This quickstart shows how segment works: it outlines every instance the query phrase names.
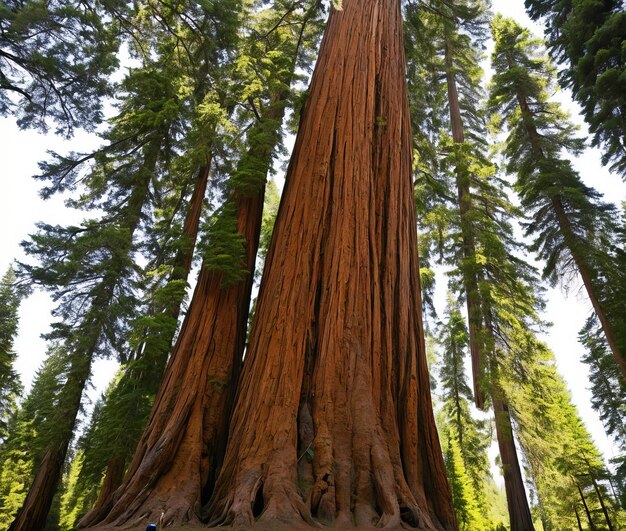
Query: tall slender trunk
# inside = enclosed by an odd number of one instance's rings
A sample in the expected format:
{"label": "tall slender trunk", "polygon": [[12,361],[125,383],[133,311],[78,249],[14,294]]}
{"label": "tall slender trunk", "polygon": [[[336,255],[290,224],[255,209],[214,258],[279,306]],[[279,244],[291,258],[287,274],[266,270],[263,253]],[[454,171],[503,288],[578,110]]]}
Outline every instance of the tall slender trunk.
{"label": "tall slender trunk", "polygon": [[584,531],[582,525],[580,517],[578,511],[576,507],[574,507],[575,514],[579,531]]}
{"label": "tall slender trunk", "polygon": [[[606,313],[597,293],[598,289],[594,282],[585,258],[586,248],[573,231],[570,220],[559,195],[555,194],[549,197],[561,231],[565,241],[583,281],[586,291],[598,318],[615,361],[622,375],[626,380],[626,357],[618,348],[615,330]],[[539,138],[526,97],[522,93],[518,93],[517,97],[525,128],[529,138],[534,155],[540,160],[545,160],[545,155],[541,147]]]}
{"label": "tall slender trunk", "polygon": [[496,429],[497,439],[502,465],[505,482],[505,488],[507,496],[507,502],[510,519],[511,531],[534,531],[534,526],[525,490],[520,466],[516,448],[509,409],[505,403],[493,394],[492,399],[496,423]]}
{"label": "tall slender trunk", "polygon": [[[24,503],[10,527],[10,531],[30,531],[43,528],[61,477],[63,466],[72,437],[85,385],[90,375],[91,365],[101,337],[103,326],[101,312],[110,305],[115,295],[115,288],[119,280],[119,271],[112,270],[105,273],[99,286],[92,291],[96,294],[83,322],[68,340],[67,347],[73,350],[67,380],[60,393],[58,409],[63,412],[59,417],[53,441],[47,449]],[[142,209],[148,196],[149,185],[157,164],[163,136],[155,135],[145,149],[143,167],[137,172],[138,180],[130,194],[121,225],[127,230],[127,239],[116,252],[131,253],[134,234],[140,223]]]}
{"label": "tall slender trunk", "polygon": [[404,520],[425,530],[457,529],[432,411],[422,329],[415,216],[411,178],[411,136],[405,76],[400,0],[343,0],[341,11],[332,10],[321,47],[291,161],[261,285],[250,342],[239,387],[224,463],[207,511],[213,524],[250,526],[257,517],[263,526],[295,527],[318,520],[339,526],[401,526]]}
{"label": "tall slender trunk", "polygon": [[102,524],[116,526],[132,525],[162,519],[165,525],[198,522],[201,505],[209,496],[223,457],[229,417],[244,350],[253,276],[261,229],[265,187],[264,179],[277,143],[289,88],[276,93],[254,130],[250,132],[251,147],[240,163],[242,167],[251,160],[265,169],[262,182],[257,183],[256,190],[234,191],[230,199],[235,205],[237,230],[245,239],[245,257],[242,266],[248,273],[245,280],[224,287],[222,273],[202,267],[193,297],[154,403],[149,419],[123,483],[103,510],[88,522],[89,526]]}
{"label": "tall slender trunk", "polygon": [[[461,230],[463,245],[463,260],[462,269],[468,315],[470,346],[472,365],[474,399],[477,407],[481,409],[485,407],[484,393],[482,388],[483,356],[480,338],[480,331],[482,327],[480,295],[476,270],[476,248],[474,232],[471,219],[472,203],[469,172],[466,164],[457,155],[456,168],[456,180]],[[454,68],[450,47],[446,43],[445,52],[446,78],[452,135],[455,144],[464,144],[464,132]]]}
{"label": "tall slender trunk", "polygon": [[[499,372],[495,352],[490,352],[490,390],[495,419],[496,433],[503,471],[511,531],[535,531],[529,504],[524,485],[519,459],[516,448],[510,412],[508,405],[504,400],[505,394],[499,383]],[[489,334],[488,342],[492,345],[496,344],[490,299],[485,299],[483,305],[486,334]]]}
{"label": "tall slender trunk", "polygon": [[[191,269],[210,168],[210,160],[198,171],[183,227],[183,239],[172,263],[172,272],[167,282],[187,279]],[[175,333],[175,327],[158,334],[166,337],[152,338],[147,341],[142,353],[143,363],[137,368],[131,366],[124,378],[135,379],[134,389],[143,389],[144,394],[154,396],[157,390],[157,383],[162,375]],[[129,453],[113,456],[109,461],[98,498],[94,506],[79,522],[79,527],[86,527],[100,520],[111,509],[114,493],[122,483],[126,466],[137,443],[136,437],[127,447]],[[166,307],[161,309],[175,321],[178,319],[184,299],[184,296],[171,298]],[[135,414],[125,419],[126,423],[120,426],[119,437],[127,437],[126,432],[134,432],[133,428],[138,421]],[[149,364],[149,370],[145,369]]]}
{"label": "tall slender trunk", "polygon": [[605,520],[610,531],[614,531],[614,528],[610,519],[607,508],[604,502],[604,499],[602,495],[598,485],[592,474],[591,476],[592,482],[597,496],[603,512]]}
{"label": "tall slender trunk", "polygon": [[91,358],[82,356],[80,352],[72,355],[71,363],[66,382],[59,397],[59,401],[63,406],[63,414],[56,419],[58,434],[46,449],[24,502],[10,526],[8,531],[30,531],[44,529],[51,506],[62,475],[63,467],[77,416],[79,411],[83,389],[90,374]]}
{"label": "tall slender trunk", "polygon": [[576,484],[577,489],[579,493],[581,500],[583,504],[588,521],[589,525],[589,529],[592,531],[595,531],[597,528],[593,520],[588,506],[585,497],[581,488],[580,485]]}

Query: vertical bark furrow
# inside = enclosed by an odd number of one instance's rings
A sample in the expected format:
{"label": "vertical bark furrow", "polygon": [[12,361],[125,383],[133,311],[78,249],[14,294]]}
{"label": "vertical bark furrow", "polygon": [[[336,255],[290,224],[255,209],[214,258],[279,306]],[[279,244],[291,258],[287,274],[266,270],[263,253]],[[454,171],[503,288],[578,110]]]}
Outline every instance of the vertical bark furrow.
{"label": "vertical bark furrow", "polygon": [[[376,0],[344,0],[341,11],[331,13],[295,146],[266,264],[249,348],[232,419],[226,455],[209,510],[216,523],[249,525],[256,519],[273,526],[293,526],[316,519],[337,526],[384,526],[397,529],[405,522],[428,530],[456,528],[430,401],[420,313],[416,227],[411,184],[411,138],[405,82],[400,2]],[[311,444],[312,469],[297,464],[304,445]],[[303,435],[302,422],[313,438],[310,444]],[[263,507],[254,506],[253,499],[262,500]],[[296,473],[307,469],[306,479]],[[305,402],[311,419],[302,411]],[[313,485],[301,488],[307,478]]]}

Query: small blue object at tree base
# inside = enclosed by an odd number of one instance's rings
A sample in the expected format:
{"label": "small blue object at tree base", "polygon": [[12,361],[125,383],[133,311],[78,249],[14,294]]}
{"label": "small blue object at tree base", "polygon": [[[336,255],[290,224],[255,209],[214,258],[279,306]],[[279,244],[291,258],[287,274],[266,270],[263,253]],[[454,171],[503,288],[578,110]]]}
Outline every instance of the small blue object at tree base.
{"label": "small blue object at tree base", "polygon": [[157,525],[155,524],[148,524],[146,530],[147,531],[157,531]]}

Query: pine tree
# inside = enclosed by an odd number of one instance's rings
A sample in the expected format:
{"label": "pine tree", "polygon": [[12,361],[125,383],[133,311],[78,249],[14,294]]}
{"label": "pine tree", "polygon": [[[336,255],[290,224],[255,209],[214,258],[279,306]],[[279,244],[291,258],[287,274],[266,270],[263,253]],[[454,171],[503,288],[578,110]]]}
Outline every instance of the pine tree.
{"label": "pine tree", "polygon": [[593,189],[583,184],[570,162],[561,155],[563,148],[577,154],[582,147],[582,141],[574,136],[574,129],[558,105],[548,101],[547,89],[553,85],[553,69],[545,58],[540,56],[540,43],[514,21],[496,17],[493,26],[495,49],[493,56],[494,75],[490,97],[490,106],[497,119],[507,123],[508,133],[504,152],[509,173],[517,175],[516,187],[523,206],[534,218],[526,227],[527,234],[535,237],[533,248],[546,263],[544,275],[554,281],[564,278],[573,271],[579,273],[621,374],[626,375],[626,359],[621,349],[623,331],[616,327],[616,318],[603,293],[603,287],[608,281],[613,267],[607,252],[612,246],[614,208],[609,204],[601,202],[599,194]]}
{"label": "pine tree", "polygon": [[16,278],[12,267],[10,267],[0,281],[0,444],[7,438],[10,420],[16,410],[16,401],[22,390],[20,379],[14,367],[16,352],[12,349],[18,326],[18,313],[21,296],[18,289],[15,285]]}
{"label": "pine tree", "polygon": [[453,5],[431,2],[424,9],[434,31],[432,39],[439,39],[438,53],[440,58],[437,67],[448,91],[447,106],[451,136],[442,135],[439,149],[445,154],[439,162],[439,171],[452,177],[440,179],[443,184],[452,182],[457,192],[457,201],[451,200],[452,192],[439,194],[439,199],[451,213],[442,216],[447,224],[448,241],[439,253],[454,267],[452,289],[464,294],[468,303],[468,317],[470,325],[470,344],[474,344],[472,363],[476,404],[483,407],[487,404],[482,396],[486,392],[494,407],[497,437],[503,468],[512,529],[532,529],[533,525],[514,439],[513,428],[505,392],[499,381],[500,366],[518,355],[512,336],[519,336],[519,329],[525,327],[528,315],[535,316],[532,274],[524,263],[513,255],[519,248],[513,241],[510,219],[519,214],[508,201],[504,184],[496,177],[496,169],[489,159],[486,142],[487,134],[485,114],[480,105],[483,95],[481,86],[482,72],[479,63],[487,18],[486,6],[480,2],[470,2]]}
{"label": "pine tree", "polygon": [[113,94],[108,78],[118,64],[116,53],[118,49],[117,25],[111,23],[111,11],[124,10],[123,4],[68,1],[9,0],[2,3],[0,14],[0,116],[15,115],[20,127],[35,127],[46,132],[50,125],[49,120],[55,121],[56,131],[69,137],[76,126],[91,130],[103,119],[102,99]]}
{"label": "pine tree", "polygon": [[443,427],[447,444],[444,455],[452,490],[454,505],[461,528],[472,529],[487,529],[488,521],[488,506],[485,488],[489,474],[487,451],[490,442],[485,423],[474,419],[471,414],[469,405],[473,398],[471,391],[466,382],[464,363],[466,348],[469,342],[468,333],[464,319],[457,304],[449,297],[446,319],[441,328],[439,340],[443,350],[439,378],[441,385]]}
{"label": "pine tree", "polygon": [[[150,224],[149,212],[158,205],[162,192],[177,186],[171,170],[206,165],[207,146],[221,116],[215,93],[205,89],[213,78],[219,79],[220,60],[232,39],[238,6],[217,4],[206,6],[192,5],[186,13],[195,17],[197,27],[192,31],[176,5],[148,6],[160,24],[154,24],[154,18],[143,18],[143,10],[138,10],[137,23],[148,35],[137,51],[143,62],[141,68],[131,69],[121,85],[123,92],[119,112],[104,135],[106,146],[89,155],[56,156],[56,160],[43,166],[43,176],[51,184],[43,190],[44,195],[75,188],[77,181],[86,186],[86,193],[71,201],[72,205],[88,210],[97,209],[105,211],[104,216],[84,222],[81,227],[54,227],[42,225],[40,234],[34,236],[25,249],[40,259],[39,265],[23,267],[30,278],[50,289],[59,303],[57,313],[64,323],[57,323],[51,337],[63,340],[73,368],[61,392],[61,401],[68,410],[58,424],[58,436],[49,449],[50,459],[42,463],[24,508],[13,525],[14,529],[40,525],[58,482],[93,359],[97,356],[117,353],[121,362],[129,361],[129,325],[139,309],[140,270],[134,262],[142,243],[140,235]],[[182,46],[179,37],[185,35],[186,43]],[[44,492],[38,490],[45,477]]]}
{"label": "pine tree", "polygon": [[9,435],[2,445],[0,456],[2,461],[0,465],[0,524],[7,529],[14,518],[17,511],[22,505],[34,476],[45,452],[45,448],[54,437],[56,427],[56,412],[59,405],[59,394],[68,370],[67,360],[61,348],[55,347],[50,350],[46,359],[36,374],[31,390],[15,416],[10,420]]}
{"label": "pine tree", "polygon": [[543,20],[546,31],[548,48],[555,62],[562,66],[559,77],[563,86],[571,88],[574,97],[582,106],[585,119],[593,136],[593,145],[604,148],[603,163],[609,165],[611,170],[621,173],[626,179],[626,100],[623,73],[626,63],[623,51],[623,42],[626,37],[626,13],[622,2],[618,0],[524,0],[532,20]]}
{"label": "pine tree", "polygon": [[576,525],[576,510],[581,515],[589,510],[597,529],[611,529],[618,520],[617,508],[606,490],[606,481],[610,476],[592,439],[571,401],[571,397],[562,379],[556,371],[554,356],[543,344],[536,342],[532,354],[534,358],[526,386],[509,386],[511,400],[518,429],[519,438],[539,500],[539,511],[545,530],[571,528]]}

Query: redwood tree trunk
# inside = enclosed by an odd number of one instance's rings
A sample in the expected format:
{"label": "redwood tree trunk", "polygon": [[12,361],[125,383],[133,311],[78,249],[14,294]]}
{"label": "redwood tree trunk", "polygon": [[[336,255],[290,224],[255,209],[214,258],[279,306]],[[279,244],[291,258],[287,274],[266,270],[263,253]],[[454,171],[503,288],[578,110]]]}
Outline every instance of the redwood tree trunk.
{"label": "redwood tree trunk", "polygon": [[496,423],[496,431],[499,450],[505,482],[505,486],[511,531],[535,531],[524,486],[523,479],[515,445],[508,406],[498,398],[492,396],[493,405]]}
{"label": "redwood tree trunk", "polygon": [[[246,280],[222,289],[222,274],[202,268],[190,306],[155,401],[148,423],[125,478],[106,514],[100,514],[100,520],[91,521],[90,525],[100,523],[113,526],[134,525],[146,521],[158,521],[162,514],[164,524],[197,522],[203,489],[211,474],[215,473],[224,440],[233,391],[238,375],[243,351],[253,275],[249,274]],[[260,230],[264,195],[262,191],[254,197],[240,197],[237,201],[237,222],[239,232],[245,236],[247,244],[246,269],[253,272]]]}
{"label": "redwood tree trunk", "polygon": [[244,157],[244,164],[251,158],[255,160],[258,167],[265,168],[255,190],[246,187],[246,192],[234,192],[232,199],[236,208],[237,230],[245,239],[245,256],[243,266],[249,273],[244,281],[224,287],[221,273],[202,267],[191,303],[156,397],[149,419],[125,478],[108,505],[87,523],[81,525],[125,526],[162,520],[165,525],[198,522],[202,501],[209,496],[224,453],[229,418],[245,345],[246,332],[254,270],[261,229],[265,187],[264,179],[276,144],[289,91],[287,83],[285,88],[273,98],[257,126],[266,135],[250,134],[251,138],[258,138]]}
{"label": "redwood tree trunk", "polygon": [[[190,273],[193,257],[208,180],[210,165],[210,158],[205,165],[199,170],[183,227],[183,241],[173,260],[173,266],[169,281],[186,280]],[[97,500],[94,506],[79,522],[79,527],[87,527],[103,518],[112,507],[113,496],[122,483],[127,462],[133,456],[130,447],[131,454],[113,456],[107,466],[104,480]],[[149,358],[150,371],[141,366],[134,371],[132,366],[129,371],[128,377],[137,379],[137,387],[144,389],[146,393],[153,397],[156,392],[155,380],[162,375],[170,348],[164,349],[163,345],[171,345],[174,338],[175,329],[173,329],[170,336],[147,342],[149,347],[141,355]],[[184,299],[172,300],[164,311],[175,320],[178,319]],[[138,421],[134,418],[129,418],[127,425]],[[138,443],[135,438],[133,444]],[[125,437],[124,432],[120,436]]]}
{"label": "redwood tree trunk", "polygon": [[[463,243],[463,260],[462,269],[468,315],[470,352],[472,364],[473,392],[476,406],[482,410],[485,406],[484,393],[482,387],[483,359],[481,342],[479,337],[482,326],[480,297],[476,267],[476,244],[471,219],[472,202],[470,186],[470,177],[467,165],[459,156],[456,162],[456,180],[461,231]],[[451,52],[447,43],[445,49],[446,78],[452,135],[455,144],[464,144],[464,130]]]}
{"label": "redwood tree trunk", "polygon": [[406,523],[429,530],[457,529],[432,410],[422,330],[416,230],[411,177],[411,136],[405,78],[400,0],[344,0],[342,10],[331,12],[295,146],[266,264],[251,337],[232,420],[224,463],[208,511],[212,524],[252,525],[256,517],[266,526],[293,528],[316,520],[339,526],[385,526],[395,529]]}

